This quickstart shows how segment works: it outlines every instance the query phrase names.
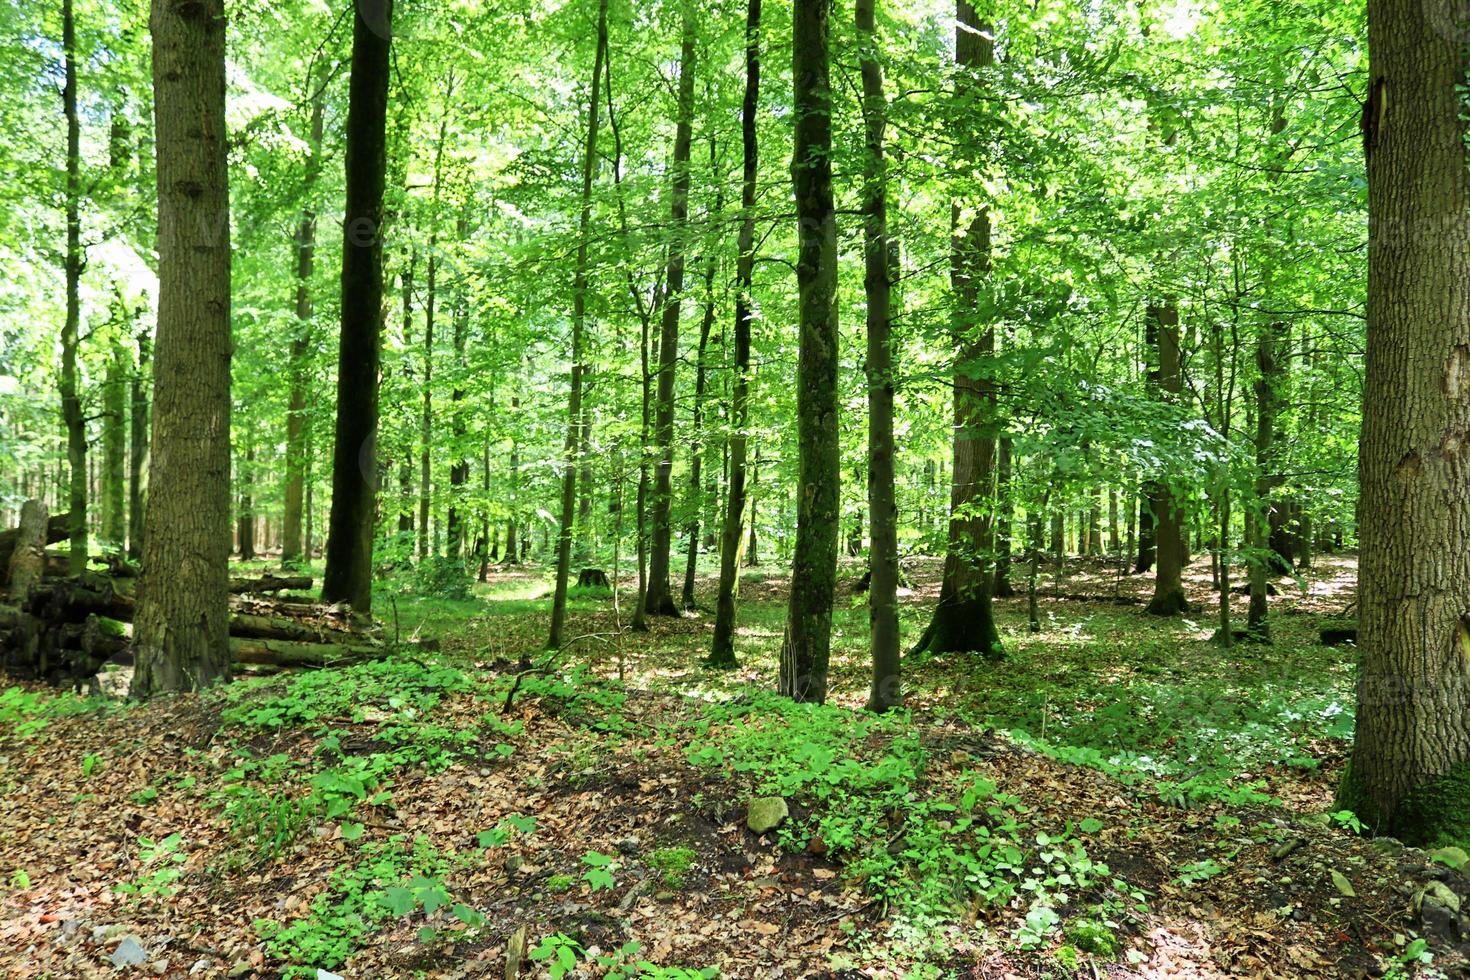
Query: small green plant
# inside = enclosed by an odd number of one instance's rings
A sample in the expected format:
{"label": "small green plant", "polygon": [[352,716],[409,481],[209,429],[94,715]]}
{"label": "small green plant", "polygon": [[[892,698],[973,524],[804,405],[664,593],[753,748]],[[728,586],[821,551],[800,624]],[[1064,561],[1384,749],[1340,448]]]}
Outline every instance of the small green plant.
{"label": "small green plant", "polygon": [[12,873],[9,880],[12,888],[18,890],[25,890],[30,888],[31,884],[31,879],[27,872],[23,869],[17,868]]}
{"label": "small green plant", "polygon": [[158,842],[146,837],[140,837],[138,858],[143,870],[133,881],[119,882],[112,887],[114,892],[138,897],[171,896],[179,890],[176,883],[181,875],[180,865],[187,859],[180,851],[182,840],[180,833],[172,833]]}
{"label": "small green plant", "polygon": [[546,886],[548,890],[554,893],[560,893],[568,891],[575,883],[575,879],[571,875],[561,874],[555,874],[546,879]]}
{"label": "small green plant", "polygon": [[1329,814],[1329,818],[1337,826],[1354,834],[1362,834],[1364,828],[1362,823],[1352,810],[1340,810]]}
{"label": "small green plant", "polygon": [[1089,918],[1084,918],[1071,921],[1066,925],[1065,932],[1066,937],[1078,950],[1110,959],[1115,958],[1120,948],[1116,923]]}
{"label": "small green plant", "polygon": [[83,760],[82,765],[83,778],[90,778],[98,768],[101,762],[101,758],[99,754],[94,752],[86,755]]}
{"label": "small green plant", "polygon": [[1213,858],[1205,859],[1187,864],[1182,867],[1178,876],[1173,879],[1174,883],[1187,888],[1215,877],[1224,872],[1225,868]]}
{"label": "small green plant", "polygon": [[686,876],[698,855],[690,848],[686,847],[659,848],[649,855],[648,863],[661,873],[663,884],[672,889],[681,889],[684,885]]}
{"label": "small green plant", "polygon": [[582,857],[582,863],[588,866],[588,870],[583,874],[583,880],[589,884],[593,892],[613,889],[615,882],[612,872],[618,867],[618,862],[613,856],[594,851],[590,851]]}

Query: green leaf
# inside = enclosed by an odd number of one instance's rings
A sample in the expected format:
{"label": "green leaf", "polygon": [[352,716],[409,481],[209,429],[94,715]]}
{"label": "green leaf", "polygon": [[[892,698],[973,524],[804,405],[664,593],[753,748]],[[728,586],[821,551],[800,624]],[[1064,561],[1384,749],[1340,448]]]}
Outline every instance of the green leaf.
{"label": "green leaf", "polygon": [[341,836],[344,840],[353,841],[357,840],[363,836],[365,829],[365,824],[354,822],[343,822],[340,826],[340,830]]}

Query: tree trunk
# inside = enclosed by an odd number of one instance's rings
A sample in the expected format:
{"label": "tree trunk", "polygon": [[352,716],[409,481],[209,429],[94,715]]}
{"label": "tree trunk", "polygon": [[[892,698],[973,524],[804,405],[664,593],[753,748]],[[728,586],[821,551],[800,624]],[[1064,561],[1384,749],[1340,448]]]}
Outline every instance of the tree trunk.
{"label": "tree trunk", "polygon": [[77,575],[86,568],[88,547],[88,499],[86,426],[80,399],[78,371],[80,313],[80,279],[85,262],[80,241],[80,208],[82,191],[80,176],[80,129],[78,107],[75,18],[72,0],[62,0],[64,79],[62,96],[67,138],[65,198],[66,242],[65,259],[65,319],[61,336],[61,355],[60,390],[63,426],[66,434],[69,475],[68,512],[73,522],[70,539],[70,559],[72,572]]}
{"label": "tree trunk", "polygon": [[604,62],[607,52],[607,0],[599,0],[598,31],[589,104],[589,112],[583,163],[578,242],[573,288],[572,341],[567,430],[562,457],[562,490],[554,597],[547,645],[548,649],[559,649],[563,643],[577,488],[577,451],[582,420],[582,382],[589,257],[589,238],[592,213],[592,192],[596,166],[596,145],[599,122],[599,91]]}
{"label": "tree trunk", "polygon": [[758,144],[756,118],[759,101],[761,0],[747,0],[745,39],[746,75],[742,106],[742,163],[741,220],[738,236],[735,297],[734,350],[730,400],[729,473],[720,549],[721,569],[709,666],[732,669],[737,664],[733,644],[735,626],[740,547],[747,500],[747,468],[752,307],[752,289],[755,242],[755,209],[758,173]]}
{"label": "tree trunk", "polygon": [[858,34],[865,144],[862,205],[864,214],[864,285],[867,309],[865,377],[868,403],[867,499],[870,527],[868,599],[872,672],[867,708],[881,712],[902,704],[898,599],[897,511],[895,490],[894,401],[895,395],[892,330],[892,273],[887,222],[887,188],[884,140],[887,120],[886,98],[875,25],[875,0],[855,0],[855,27]]}
{"label": "tree trunk", "polygon": [[994,596],[998,598],[1012,598],[1016,593],[1010,580],[1014,505],[1012,490],[1012,438],[1004,435],[999,441],[997,459],[997,487],[996,496],[998,512],[996,523],[995,552]]}
{"label": "tree trunk", "polygon": [[793,20],[794,138],[792,173],[798,223],[798,256],[797,260],[799,343],[797,378],[797,421],[799,456],[796,535],[787,623],[780,658],[780,692],[795,700],[822,703],[826,696],[840,516],[840,460],[838,376],[837,227],[832,182],[832,115],[829,65],[827,0],[794,0]]}
{"label": "tree trunk", "polygon": [[[1277,357],[1278,343],[1285,330],[1285,323],[1273,322],[1260,325],[1257,338],[1257,377],[1255,383],[1256,408],[1254,506],[1247,516],[1254,528],[1253,542],[1258,549],[1270,540],[1271,496],[1279,482],[1273,445],[1279,400],[1280,364]],[[1252,556],[1248,571],[1249,599],[1247,630],[1258,641],[1269,641],[1267,581],[1270,568],[1263,555]]]}
{"label": "tree trunk", "polygon": [[1374,830],[1415,846],[1470,842],[1470,505],[1470,440],[1470,179],[1462,120],[1463,46],[1461,5],[1444,0],[1415,4],[1369,0],[1370,92],[1362,117],[1367,159],[1370,225],[1367,354],[1360,448],[1358,702],[1354,748],[1339,800]]}
{"label": "tree trunk", "polygon": [[[705,309],[700,331],[696,364],[696,377],[690,471],[690,519],[686,528],[688,552],[681,597],[683,609],[695,610],[695,584],[699,546],[700,522],[703,506],[702,496],[705,490],[702,483],[704,402],[706,383],[706,356],[709,338],[715,318],[714,283],[716,265],[713,257],[707,259],[705,281]],[[714,215],[718,216],[721,206],[721,195],[718,190]],[[711,152],[712,161],[715,155],[712,143]]]}
{"label": "tree trunk", "polygon": [[[994,380],[983,376],[994,357],[994,326],[977,320],[979,282],[991,272],[991,226],[988,206],[981,206],[967,222],[960,204],[953,205],[951,286],[954,297],[952,337],[959,352],[955,370],[953,404],[954,420],[951,504],[945,567],[939,600],[929,625],[914,650],[938,653],[968,650],[994,659],[1002,654],[992,609],[993,521],[987,510],[993,496],[996,441],[991,432],[995,402]],[[994,64],[994,43],[990,27],[981,23],[970,0],[956,0],[956,61],[962,73],[956,85],[956,98],[967,102],[975,97],[973,74]]]}
{"label": "tree trunk", "polygon": [[[465,531],[463,517],[463,496],[469,480],[470,464],[465,449],[467,431],[463,403],[466,395],[463,380],[466,369],[465,352],[470,315],[468,288],[462,281],[452,321],[452,340],[455,356],[455,373],[451,396],[451,435],[453,440],[450,475],[450,496],[447,523],[446,553],[451,560],[458,562],[462,559]],[[457,236],[460,243],[466,242],[469,236],[468,218],[462,213],[457,224]]]}
{"label": "tree trunk", "polygon": [[151,348],[150,327],[139,325],[136,335],[138,350],[137,372],[132,378],[129,416],[130,436],[128,523],[127,557],[134,561],[141,561],[144,523],[145,497],[144,476],[149,449],[149,405],[147,387],[147,377]]}
{"label": "tree trunk", "polygon": [[[1172,490],[1165,485],[1156,485],[1154,535],[1157,565],[1154,596],[1147,607],[1148,612],[1155,615],[1169,616],[1188,611],[1190,607],[1182,588],[1182,573],[1186,558],[1183,521],[1183,515]],[[1165,298],[1158,305],[1150,304],[1146,315],[1156,325],[1158,366],[1157,387],[1160,398],[1176,401],[1182,389],[1177,305],[1172,298]]]}
{"label": "tree trunk", "polygon": [[236,474],[236,483],[240,488],[238,501],[237,522],[238,552],[240,559],[248,561],[256,558],[256,542],[254,505],[251,488],[255,480],[254,463],[255,456],[253,447],[247,446],[243,462]]}
{"label": "tree trunk", "polygon": [[[509,459],[509,510],[506,522],[505,564],[511,565],[520,564],[520,547],[518,541],[517,512],[520,476],[519,444],[516,437],[516,433],[512,431]],[[512,417],[519,415],[520,401],[518,395],[513,395],[511,399]]]}
{"label": "tree trunk", "polygon": [[8,588],[11,595],[19,602],[24,602],[28,598],[31,587],[39,583],[44,575],[46,563],[46,547],[49,524],[47,508],[41,500],[30,499],[22,505],[19,522],[15,537],[15,545],[8,560]]}
{"label": "tree trunk", "polygon": [[393,0],[356,0],[347,125],[346,187],[336,430],[332,494],[323,596],[327,602],[346,601],[364,615],[371,610],[377,466],[378,386],[382,324],[382,243],[383,197],[386,172],[386,128]]}
{"label": "tree trunk", "polygon": [[110,353],[105,380],[103,434],[104,451],[102,536],[109,548],[121,554],[126,544],[126,517],[125,504],[127,485],[126,409],[127,399],[126,380],[128,365],[121,343],[114,341]]}
{"label": "tree trunk", "polygon": [[666,272],[666,300],[662,312],[655,420],[655,441],[658,451],[651,508],[651,545],[644,611],[649,615],[679,615],[673,599],[670,580],[672,539],[672,487],[675,373],[685,265],[695,72],[695,16],[691,5],[686,2],[683,15],[676,130],[672,167],[671,208],[671,235]]}
{"label": "tree trunk", "polygon": [[302,510],[304,502],[306,427],[310,357],[315,345],[312,333],[313,306],[310,285],[314,269],[316,217],[315,194],[321,167],[321,147],[324,130],[324,104],[328,73],[324,70],[316,79],[312,102],[308,156],[303,181],[303,203],[294,243],[296,263],[295,274],[294,334],[290,350],[290,386],[286,438],[286,478],[282,540],[282,564],[289,567],[300,561],[302,554]]}
{"label": "tree trunk", "polygon": [[222,0],[202,0],[186,5],[154,0],[149,24],[152,37],[158,218],[159,283],[152,444],[142,566],[134,631],[135,670],[130,693],[135,698],[206,687],[229,677],[228,614],[230,372],[231,353],[229,216],[225,100],[226,19]]}

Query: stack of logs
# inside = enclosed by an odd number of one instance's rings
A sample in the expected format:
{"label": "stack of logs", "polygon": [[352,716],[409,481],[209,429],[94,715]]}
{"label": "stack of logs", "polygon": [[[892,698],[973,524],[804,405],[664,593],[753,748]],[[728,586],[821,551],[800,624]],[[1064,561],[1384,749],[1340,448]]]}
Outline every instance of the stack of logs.
{"label": "stack of logs", "polygon": [[[33,501],[27,503],[19,529],[0,532],[0,667],[13,675],[83,685],[108,663],[131,664],[130,637],[135,605],[136,567],[118,558],[93,558],[102,568],[70,576],[67,556],[47,553],[44,545],[66,539],[70,515],[45,518],[45,508]],[[271,594],[312,588],[310,577],[265,575],[231,580],[229,639],[232,661],[238,670],[264,672],[295,667],[319,667],[382,658],[389,652],[379,630],[368,618],[355,614],[345,605],[325,605],[305,598],[267,597]]]}

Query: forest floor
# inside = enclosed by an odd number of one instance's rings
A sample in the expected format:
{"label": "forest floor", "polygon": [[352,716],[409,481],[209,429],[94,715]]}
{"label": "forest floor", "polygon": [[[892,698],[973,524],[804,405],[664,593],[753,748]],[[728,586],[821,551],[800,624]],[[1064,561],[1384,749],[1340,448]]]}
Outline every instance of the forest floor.
{"label": "forest floor", "polygon": [[[542,569],[498,571],[467,600],[415,597],[386,586],[376,602],[390,633],[439,636],[444,653],[237,683],[222,690],[134,706],[16,686],[0,696],[0,966],[6,977],[503,977],[514,936],[525,935],[536,976],[721,977],[1267,977],[1465,975],[1459,906],[1470,894],[1457,850],[1429,854],[1355,836],[1350,815],[1330,812],[1351,729],[1353,647],[1320,646],[1317,627],[1352,603],[1352,560],[1322,557],[1309,581],[1279,580],[1271,646],[1214,644],[1215,612],[1163,621],[1145,615],[1136,600],[1150,585],[1096,560],[1043,587],[1040,633],[1027,631],[1024,597],[998,604],[1007,658],[998,664],[951,657],[905,661],[909,710],[879,719],[866,714],[866,608],[845,567],[829,706],[794,706],[769,694],[787,590],[781,575],[750,569],[744,584],[736,672],[701,669],[713,618],[703,611],[632,634],[609,597],[580,593],[571,604],[570,644],[555,664],[543,660],[548,582]],[[938,563],[914,562],[903,602],[905,634],[916,637],[937,590]],[[791,813],[776,830],[757,836],[745,823],[753,797],[783,796]],[[1189,581],[1196,600],[1207,599],[1209,568],[1197,563]],[[527,660],[546,667],[517,677]]]}

